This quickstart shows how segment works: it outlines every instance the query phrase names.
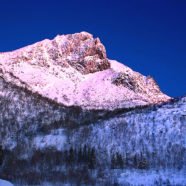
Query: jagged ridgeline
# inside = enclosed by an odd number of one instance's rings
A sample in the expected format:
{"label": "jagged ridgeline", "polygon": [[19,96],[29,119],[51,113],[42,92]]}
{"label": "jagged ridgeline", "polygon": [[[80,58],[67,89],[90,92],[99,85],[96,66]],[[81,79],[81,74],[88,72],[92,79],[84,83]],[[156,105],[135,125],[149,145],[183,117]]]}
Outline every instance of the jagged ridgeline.
{"label": "jagged ridgeline", "polygon": [[51,40],[45,40],[15,51],[0,54],[0,177],[24,184],[36,184],[48,180],[66,183],[91,184],[113,184],[117,182],[115,172],[133,168],[137,170],[172,169],[186,170],[186,98],[175,100],[162,93],[153,78],[145,76],[116,61],[107,59],[105,48],[99,39],[86,32],[81,33],[58,36]]}

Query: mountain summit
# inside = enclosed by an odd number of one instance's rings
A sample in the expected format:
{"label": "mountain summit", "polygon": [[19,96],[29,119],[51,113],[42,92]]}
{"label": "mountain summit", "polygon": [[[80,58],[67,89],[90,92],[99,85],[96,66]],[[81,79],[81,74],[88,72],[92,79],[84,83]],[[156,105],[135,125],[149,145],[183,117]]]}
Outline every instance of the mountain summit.
{"label": "mountain summit", "polygon": [[85,109],[105,109],[112,110],[118,108],[125,108],[164,102],[170,99],[170,98],[161,92],[158,86],[151,77],[146,77],[134,71],[128,67],[116,61],[107,59],[105,47],[101,42],[99,38],[95,38],[90,34],[86,32],[81,32],[81,33],[62,35],[58,35],[52,40],[47,39],[34,44],[11,52],[1,53],[0,56],[0,75],[4,80],[17,86],[25,88],[44,97],[46,97],[66,106],[80,106]]}

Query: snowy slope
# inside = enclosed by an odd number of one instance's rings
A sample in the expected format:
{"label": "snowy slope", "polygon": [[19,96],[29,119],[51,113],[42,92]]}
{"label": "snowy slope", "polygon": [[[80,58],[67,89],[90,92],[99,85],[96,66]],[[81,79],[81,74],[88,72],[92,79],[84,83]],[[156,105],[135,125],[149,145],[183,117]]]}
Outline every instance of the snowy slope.
{"label": "snowy slope", "polygon": [[[72,164],[68,167],[64,158],[68,153],[69,149],[73,148],[77,152],[86,146],[95,149],[96,157],[96,162],[95,166],[99,174],[99,168],[103,169],[103,174],[111,174],[104,179],[118,180],[119,185],[130,185],[153,185],[155,183],[163,184],[164,183],[172,185],[177,184],[184,186],[186,182],[186,136],[186,98],[181,98],[164,104],[151,106],[144,108],[137,108],[131,111],[121,111],[110,116],[109,114],[95,121],[91,120],[88,124],[84,125],[82,120],[81,125],[69,126],[63,124],[68,121],[62,121],[57,125],[53,123],[54,118],[65,112],[65,110],[59,110],[48,105],[45,105],[49,110],[53,110],[54,115],[53,120],[49,118],[47,119],[49,123],[45,126],[51,126],[44,130],[39,127],[42,123],[38,122],[31,124],[34,128],[27,126],[25,122],[14,139],[14,132],[16,128],[12,131],[7,128],[3,133],[7,133],[5,137],[1,140],[3,147],[11,151],[12,155],[7,155],[2,171],[4,176],[7,174],[17,178],[18,177],[23,180],[33,174],[49,179],[51,175],[55,175],[59,180],[61,174],[67,177],[68,168],[72,168]],[[115,174],[112,169],[110,171],[112,156],[118,153],[121,155],[124,163],[124,169]],[[139,171],[141,163],[145,163],[143,167],[144,171]],[[68,119],[74,114],[72,110],[67,116]],[[75,170],[81,165],[75,164],[74,166]],[[40,110],[43,106],[41,101],[39,105]],[[13,147],[9,144],[15,142]],[[55,181],[53,176],[50,181]],[[134,177],[137,177],[135,184]],[[32,107],[36,109],[33,103]]]}
{"label": "snowy slope", "polygon": [[118,152],[124,157],[125,161],[128,159],[133,159],[136,155],[139,159],[141,158],[147,160],[150,167],[169,167],[186,168],[186,98],[183,98],[178,101],[160,106],[155,107],[151,107],[144,109],[136,109],[133,111],[124,114],[120,114],[107,120],[98,122],[93,124],[89,126],[82,126],[77,130],[72,132],[70,141],[73,146],[82,146],[86,144],[90,144],[95,147],[100,155],[106,157],[110,158],[111,154]]}

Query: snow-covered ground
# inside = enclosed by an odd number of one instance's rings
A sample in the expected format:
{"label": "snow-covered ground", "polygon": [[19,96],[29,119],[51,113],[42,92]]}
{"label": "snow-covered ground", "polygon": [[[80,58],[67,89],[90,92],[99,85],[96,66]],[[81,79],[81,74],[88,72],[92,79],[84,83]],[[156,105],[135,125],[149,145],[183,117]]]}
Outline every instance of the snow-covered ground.
{"label": "snow-covered ground", "polygon": [[57,130],[52,130],[50,134],[43,136],[42,135],[38,136],[33,140],[33,146],[34,144],[35,148],[40,149],[44,149],[52,147],[56,147],[58,151],[59,150],[63,150],[64,147],[67,142],[67,136],[63,133],[65,133],[63,129],[59,129]]}
{"label": "snow-covered ground", "polygon": [[169,170],[146,170],[126,170],[122,173],[121,173],[118,179],[118,183],[121,185],[134,186],[142,186],[140,185],[147,186],[151,186],[158,185],[163,186],[161,185],[173,186],[177,185],[181,186],[185,186],[186,184],[186,172],[181,171]]}
{"label": "snow-covered ground", "polygon": [[0,186],[13,186],[13,184],[5,180],[0,179]]}

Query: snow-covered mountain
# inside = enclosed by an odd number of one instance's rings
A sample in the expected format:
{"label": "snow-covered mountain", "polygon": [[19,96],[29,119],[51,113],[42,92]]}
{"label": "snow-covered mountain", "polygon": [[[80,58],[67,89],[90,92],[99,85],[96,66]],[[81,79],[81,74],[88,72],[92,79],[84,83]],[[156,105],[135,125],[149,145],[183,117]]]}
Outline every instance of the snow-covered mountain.
{"label": "snow-covered mountain", "polygon": [[122,177],[117,181],[118,171],[116,175],[115,170],[131,169],[131,168],[148,170],[165,169],[186,171],[186,98],[172,99],[161,92],[158,86],[151,77],[146,77],[124,65],[116,61],[107,59],[105,48],[98,38],[94,39],[92,35],[85,32],[75,34],[58,36],[51,40],[45,40],[12,52],[0,53],[0,178],[16,181],[25,181],[32,184],[45,180],[66,181],[91,184],[95,183],[108,185],[107,181],[109,176],[113,178],[110,182],[116,182],[121,183]]}
{"label": "snow-covered mountain", "polygon": [[66,106],[79,106],[85,109],[108,109],[112,110],[116,108],[131,107],[138,105],[143,105],[165,101],[166,101],[170,98],[163,94],[155,82],[151,77],[146,77],[136,72],[116,61],[107,59],[105,48],[98,38],[94,39],[92,35],[85,32],[75,34],[58,36],[51,40],[45,40],[15,51],[0,54],[0,76],[7,82],[13,83],[14,85],[25,88],[33,92],[53,100]]}

